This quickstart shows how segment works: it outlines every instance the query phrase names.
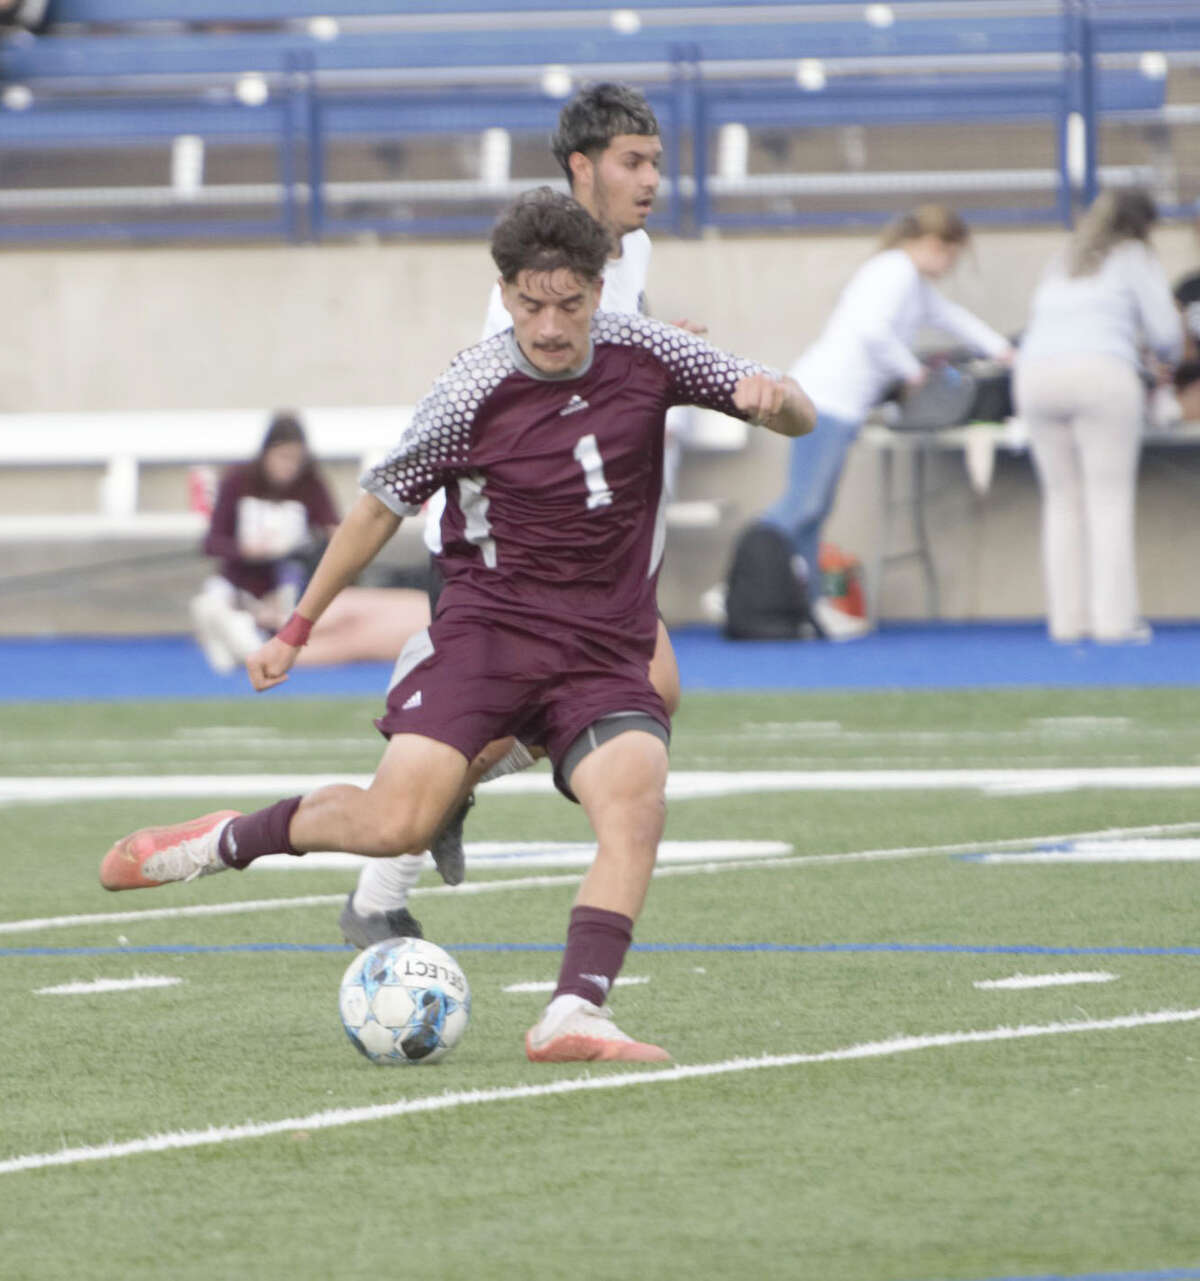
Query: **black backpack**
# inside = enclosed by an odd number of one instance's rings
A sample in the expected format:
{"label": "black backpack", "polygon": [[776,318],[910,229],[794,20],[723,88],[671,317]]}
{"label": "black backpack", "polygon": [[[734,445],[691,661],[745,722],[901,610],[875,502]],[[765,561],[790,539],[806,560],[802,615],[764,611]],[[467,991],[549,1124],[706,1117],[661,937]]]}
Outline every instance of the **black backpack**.
{"label": "black backpack", "polygon": [[745,528],[736,540],[727,580],[725,635],[731,639],[791,639],[824,635],[812,617],[806,583],[794,572],[792,546],[780,530],[764,522],[754,522]]}

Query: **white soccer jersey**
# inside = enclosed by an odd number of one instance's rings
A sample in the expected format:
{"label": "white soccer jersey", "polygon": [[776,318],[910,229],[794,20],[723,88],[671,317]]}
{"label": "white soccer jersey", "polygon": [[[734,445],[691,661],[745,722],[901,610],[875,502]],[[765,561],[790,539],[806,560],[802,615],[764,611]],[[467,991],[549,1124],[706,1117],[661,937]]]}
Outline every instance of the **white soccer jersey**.
{"label": "white soccer jersey", "polygon": [[[622,236],[620,257],[608,259],[604,268],[600,310],[623,313],[643,313],[645,309],[645,293],[652,244],[647,233],[639,229]],[[446,501],[445,490],[438,490],[430,499],[425,510],[424,542],[431,554],[436,555],[442,551],[441,520]],[[498,282],[493,285],[481,339],[486,339],[512,326],[512,318],[502,304],[500,287]]]}

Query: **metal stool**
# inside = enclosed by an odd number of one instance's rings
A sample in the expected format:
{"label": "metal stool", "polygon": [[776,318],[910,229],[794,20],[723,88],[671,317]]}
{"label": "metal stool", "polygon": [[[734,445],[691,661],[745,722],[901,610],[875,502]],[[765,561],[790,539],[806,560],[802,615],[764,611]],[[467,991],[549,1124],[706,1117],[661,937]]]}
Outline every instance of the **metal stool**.
{"label": "metal stool", "polygon": [[[884,573],[893,566],[914,560],[920,564],[924,580],[927,616],[934,617],[941,615],[938,582],[923,508],[928,494],[928,455],[939,432],[962,425],[977,395],[976,379],[952,366],[931,370],[926,383],[904,397],[898,417],[888,425],[894,437],[890,447],[879,450],[882,505],[881,522],[867,585],[867,608],[869,621],[877,623]],[[902,439],[912,456],[912,495],[901,499],[894,493],[895,477],[893,456]],[[900,551],[889,550],[897,533],[897,516],[907,511],[913,545]]]}

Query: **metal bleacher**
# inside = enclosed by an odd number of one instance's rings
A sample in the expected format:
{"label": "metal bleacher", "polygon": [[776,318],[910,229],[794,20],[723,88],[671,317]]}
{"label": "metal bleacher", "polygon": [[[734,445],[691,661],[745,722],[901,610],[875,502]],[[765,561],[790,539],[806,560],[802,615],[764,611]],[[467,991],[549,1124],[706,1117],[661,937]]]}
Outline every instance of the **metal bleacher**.
{"label": "metal bleacher", "polygon": [[544,145],[565,95],[583,81],[615,77],[644,87],[663,123],[667,154],[664,223],[678,234],[724,228],[824,225],[879,221],[915,198],[948,198],[977,222],[1069,221],[1073,206],[1105,183],[1148,182],[1168,213],[1189,210],[1200,195],[1200,95],[1189,79],[1200,62],[1200,4],[1193,0],[905,0],[890,4],[843,0],[647,1],[627,9],[570,0],[285,0],[53,0],[49,29],[0,39],[0,241],[213,237],[319,239],[365,233],[474,234],[516,190],[554,178]]}

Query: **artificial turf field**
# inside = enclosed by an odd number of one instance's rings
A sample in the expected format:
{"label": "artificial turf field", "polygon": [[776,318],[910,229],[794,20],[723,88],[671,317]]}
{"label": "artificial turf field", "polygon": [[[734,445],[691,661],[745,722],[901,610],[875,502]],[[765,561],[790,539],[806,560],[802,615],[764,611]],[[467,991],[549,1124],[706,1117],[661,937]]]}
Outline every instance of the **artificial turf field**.
{"label": "artificial turf field", "polygon": [[[813,1281],[969,1281],[1005,1277],[1200,1278],[1200,935],[1195,895],[1200,809],[1188,767],[1200,767],[1200,689],[688,695],[675,730],[669,840],[782,842],[792,854],[663,866],[642,919],[613,1006],[623,1028],[671,1049],[677,1068],[527,1064],[520,1040],[546,997],[504,988],[553,978],[577,869],[488,865],[469,872],[468,892],[441,893],[431,870],[412,904],[428,935],[458,956],[473,986],[473,1021],[461,1046],[438,1066],[379,1069],[355,1054],[337,1021],[336,984],[352,953],[338,945],[336,912],[355,875],[346,869],[255,870],[140,894],[107,895],[95,884],[99,857],[125,831],[227,805],[252,809],[320,774],[369,774],[378,756],[373,699],[0,706],[0,805],[5,827],[0,982],[4,1053],[0,1149],[0,1277],[18,1279],[457,1277],[801,1278]],[[470,842],[586,841],[582,814],[544,789],[483,792],[467,828]],[[169,986],[55,995],[40,988],[137,977],[180,980]],[[1051,987],[976,987],[1016,976],[1075,975]],[[252,910],[163,915],[163,909],[242,904]],[[1037,859],[991,863],[984,855],[1032,853]]]}

